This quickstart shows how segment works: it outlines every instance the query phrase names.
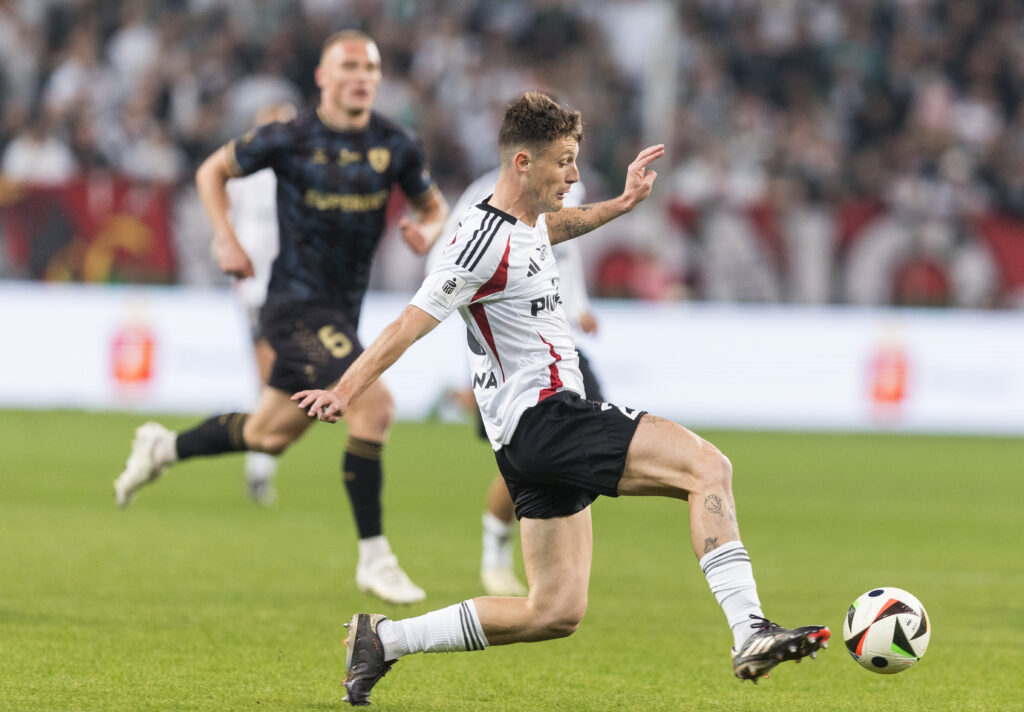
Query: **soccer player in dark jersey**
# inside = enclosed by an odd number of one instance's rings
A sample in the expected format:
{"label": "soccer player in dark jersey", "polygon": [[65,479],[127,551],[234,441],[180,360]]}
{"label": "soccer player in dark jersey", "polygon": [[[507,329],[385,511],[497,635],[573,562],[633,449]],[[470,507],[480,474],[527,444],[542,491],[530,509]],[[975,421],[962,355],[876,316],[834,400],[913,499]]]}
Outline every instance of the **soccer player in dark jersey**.
{"label": "soccer player in dark jersey", "polygon": [[[370,36],[348,29],[329,37],[324,45],[315,77],[321,94],[318,107],[301,112],[293,121],[265,125],[215,151],[197,171],[197,189],[213,224],[215,254],[223,273],[239,278],[252,276],[253,268],[228,219],[227,180],[269,167],[276,173],[280,248],[271,272],[267,296],[260,315],[262,329],[277,357],[255,412],[221,414],[177,435],[153,422],[137,429],[125,470],[114,483],[118,505],[127,506],[140,487],[157,479],[168,465],[193,457],[248,450],[279,454],[302,436],[311,421],[288,400],[295,390],[330,387],[363,350],[356,334],[361,305],[368,284],[372,257],[386,227],[385,213],[392,186],[397,185],[409,200],[415,219],[403,216],[398,224],[403,240],[418,254],[425,254],[441,231],[448,207],[430,175],[421,147],[400,127],[372,110],[381,77],[380,52]],[[380,497],[382,485],[381,452],[393,419],[393,401],[386,387],[378,382],[345,414],[349,436],[342,463],[343,478],[353,509],[360,542],[356,578],[359,588],[392,603],[410,603],[424,599],[424,592],[405,575],[383,534]]]}

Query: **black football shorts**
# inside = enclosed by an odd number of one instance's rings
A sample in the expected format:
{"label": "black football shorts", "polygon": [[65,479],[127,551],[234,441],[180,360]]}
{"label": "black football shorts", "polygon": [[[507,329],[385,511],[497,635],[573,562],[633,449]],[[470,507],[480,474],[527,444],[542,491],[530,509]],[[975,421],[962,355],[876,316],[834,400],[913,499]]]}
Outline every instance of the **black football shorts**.
{"label": "black football shorts", "polygon": [[261,309],[260,324],[262,333],[274,350],[275,359],[267,385],[290,394],[301,390],[327,388],[337,381],[364,349],[357,337],[357,328],[341,310],[316,303],[291,302],[284,304],[267,304]]}
{"label": "black football shorts", "polygon": [[510,443],[495,452],[497,463],[514,503],[517,517],[544,519],[571,515],[585,509],[600,495],[615,497],[624,468],[628,447],[644,412],[584,399],[572,392],[561,391],[523,412]]}
{"label": "black football shorts", "polygon": [[[603,402],[604,398],[599,381],[584,353],[577,348],[577,353],[579,361],[579,366],[583,379],[584,390],[586,399]],[[485,428],[482,417],[477,409],[475,413],[476,419],[476,431],[479,438],[487,441],[488,437]]]}

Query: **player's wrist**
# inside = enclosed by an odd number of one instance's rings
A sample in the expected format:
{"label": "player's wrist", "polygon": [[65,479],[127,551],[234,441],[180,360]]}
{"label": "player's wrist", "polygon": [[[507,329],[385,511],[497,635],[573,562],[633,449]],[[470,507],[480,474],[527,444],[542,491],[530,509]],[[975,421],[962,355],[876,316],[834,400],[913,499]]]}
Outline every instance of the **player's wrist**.
{"label": "player's wrist", "polygon": [[634,196],[627,192],[624,192],[616,198],[609,201],[616,213],[616,217],[629,212],[641,201]]}
{"label": "player's wrist", "polygon": [[214,232],[213,243],[217,249],[222,249],[226,247],[239,246],[240,244],[234,232],[228,228],[228,229]]}

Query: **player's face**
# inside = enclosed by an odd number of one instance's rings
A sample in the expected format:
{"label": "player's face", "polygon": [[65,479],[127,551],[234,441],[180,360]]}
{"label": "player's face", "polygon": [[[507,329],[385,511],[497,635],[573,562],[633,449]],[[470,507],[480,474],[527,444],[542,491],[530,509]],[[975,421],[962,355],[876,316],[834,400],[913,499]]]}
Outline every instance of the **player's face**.
{"label": "player's face", "polygon": [[564,199],[572,185],[580,180],[580,176],[576,163],[578,152],[578,143],[573,137],[566,137],[552,142],[543,153],[535,159],[531,166],[530,185],[536,201],[541,208],[540,212],[556,212],[562,208]]}
{"label": "player's face", "polygon": [[356,39],[337,41],[325,52],[317,69],[316,80],[321,92],[322,103],[349,116],[356,116],[369,112],[373,105],[381,79],[381,63],[379,51],[375,43]]}

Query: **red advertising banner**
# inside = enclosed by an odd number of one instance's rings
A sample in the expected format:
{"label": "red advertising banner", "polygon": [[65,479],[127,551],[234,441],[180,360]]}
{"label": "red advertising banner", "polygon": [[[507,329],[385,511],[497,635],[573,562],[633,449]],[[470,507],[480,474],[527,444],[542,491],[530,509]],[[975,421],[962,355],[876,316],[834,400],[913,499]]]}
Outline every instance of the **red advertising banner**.
{"label": "red advertising banner", "polygon": [[112,283],[172,283],[176,279],[170,225],[172,193],[169,188],[138,183],[119,177],[99,178],[94,176],[54,187],[2,185],[0,191],[0,276],[35,280]]}

